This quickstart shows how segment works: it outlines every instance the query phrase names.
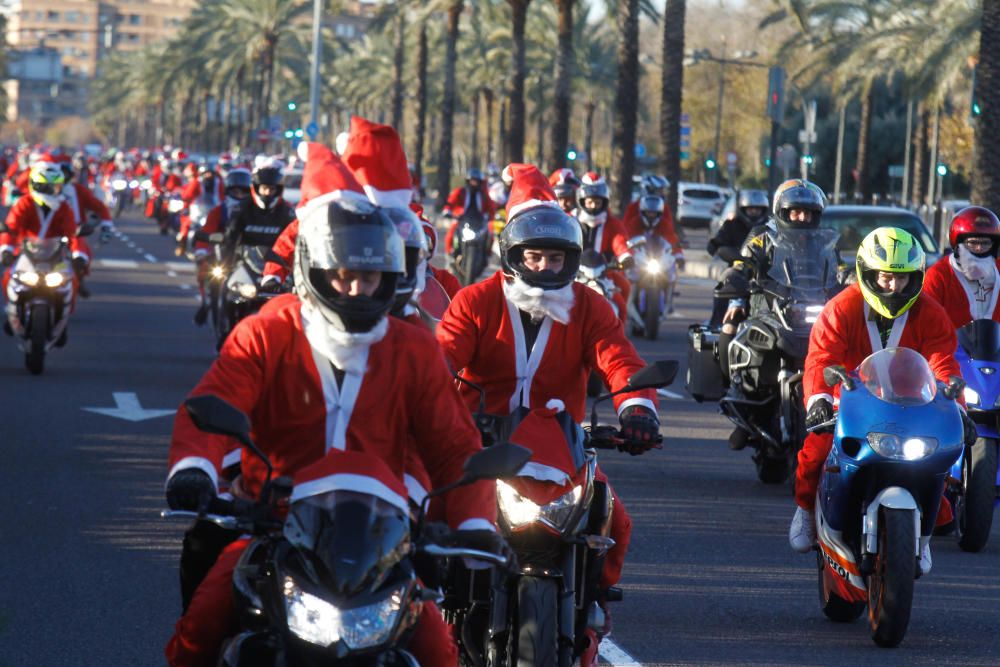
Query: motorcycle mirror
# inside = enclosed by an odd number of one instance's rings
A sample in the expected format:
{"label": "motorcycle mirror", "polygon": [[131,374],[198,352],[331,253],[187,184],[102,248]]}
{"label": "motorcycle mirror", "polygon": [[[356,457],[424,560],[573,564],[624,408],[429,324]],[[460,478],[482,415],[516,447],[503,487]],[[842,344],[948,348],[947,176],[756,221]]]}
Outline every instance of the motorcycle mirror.
{"label": "motorcycle mirror", "polygon": [[848,392],[854,389],[854,381],[848,375],[844,366],[840,365],[832,365],[825,368],[823,372],[823,378],[825,383],[831,387],[841,383]]}
{"label": "motorcycle mirror", "polygon": [[250,425],[249,418],[241,411],[223,399],[215,395],[208,394],[189,398],[184,403],[184,407],[197,428],[203,432],[232,437],[236,439],[264,462],[268,469],[268,480],[273,469],[268,457],[255,445],[250,437]]}
{"label": "motorcycle mirror", "polygon": [[953,375],[949,377],[949,381],[947,386],[943,391],[944,396],[950,400],[954,400],[965,390],[966,383],[962,377]]}
{"label": "motorcycle mirror", "polygon": [[463,477],[467,482],[508,477],[515,475],[530,460],[532,453],[530,449],[508,442],[503,442],[484,449],[474,454],[467,459],[463,467],[465,473]]}
{"label": "motorcycle mirror", "polygon": [[643,389],[658,388],[670,385],[674,380],[679,369],[679,363],[675,360],[661,360],[645,367],[637,372],[630,378],[624,391],[635,391]]}

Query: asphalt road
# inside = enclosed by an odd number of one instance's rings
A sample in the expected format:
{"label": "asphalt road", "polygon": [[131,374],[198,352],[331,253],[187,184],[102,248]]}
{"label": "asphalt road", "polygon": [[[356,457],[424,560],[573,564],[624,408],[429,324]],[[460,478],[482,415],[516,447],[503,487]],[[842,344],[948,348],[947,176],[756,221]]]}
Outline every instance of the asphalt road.
{"label": "asphalt road", "polygon": [[[71,323],[68,346],[52,352],[43,377],[29,376],[13,340],[0,335],[0,413],[4,458],[0,482],[8,508],[0,517],[0,552],[4,575],[0,584],[0,666],[162,665],[162,650],[179,610],[176,568],[182,526],[159,519],[171,418],[165,415],[134,423],[83,408],[115,408],[114,395],[134,393],[144,409],[174,410],[213,359],[211,333],[190,323],[195,306],[192,271],[173,262],[171,240],[157,235],[149,223],[132,218],[118,225],[126,237],[98,250],[101,258],[89,283],[95,296],[81,303]],[[862,622],[840,626],[824,620],[817,603],[814,558],[791,552],[785,535],[794,508],[788,486],[768,487],[757,482],[748,452],[731,453],[724,442],[730,428],[712,405],[700,405],[685,398],[681,379],[671,389],[682,398],[661,401],[666,446],[640,458],[608,454],[600,461],[632,514],[634,531],[623,583],[627,599],[614,607],[614,642],[643,665],[997,664],[1000,659],[996,617],[1000,609],[1000,530],[981,554],[962,554],[950,538],[934,539],[934,572],[918,582],[908,638],[898,650],[877,649]],[[695,281],[681,286],[677,315],[666,320],[662,342],[637,342],[645,359],[684,358],[686,325],[708,315],[709,285]]]}

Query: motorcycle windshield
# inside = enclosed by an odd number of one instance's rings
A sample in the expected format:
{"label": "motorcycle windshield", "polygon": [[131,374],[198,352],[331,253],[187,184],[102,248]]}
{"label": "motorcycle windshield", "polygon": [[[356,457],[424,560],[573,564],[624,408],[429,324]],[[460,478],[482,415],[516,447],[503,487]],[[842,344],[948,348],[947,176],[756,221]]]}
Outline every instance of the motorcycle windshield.
{"label": "motorcycle windshield", "polygon": [[241,250],[243,260],[248,269],[257,277],[263,274],[267,256],[270,250],[270,246],[244,246]]}
{"label": "motorcycle windshield", "polygon": [[919,406],[928,404],[934,400],[937,390],[936,379],[926,359],[919,353],[909,348],[885,348],[869,356],[860,364],[857,371],[859,379],[872,395],[889,403],[904,406]]}
{"label": "motorcycle windshield", "polygon": [[375,590],[384,581],[386,574],[409,552],[409,517],[401,509],[373,495],[355,491],[335,490],[306,497],[291,504],[284,526],[284,534],[291,544],[308,553],[319,582],[332,591],[347,596]]}
{"label": "motorcycle windshield", "polygon": [[24,251],[33,261],[40,262],[50,262],[57,258],[60,254],[62,250],[64,242],[62,238],[55,238],[37,239],[26,239],[23,246]]}
{"label": "motorcycle windshield", "polygon": [[437,280],[428,274],[424,289],[420,294],[418,298],[418,304],[422,316],[435,326],[441,320],[450,303],[450,298],[445,290]]}
{"label": "motorcycle windshield", "polygon": [[793,302],[825,303],[828,291],[837,284],[838,256],[835,248],[840,233],[830,229],[811,229],[807,230],[780,230],[773,236],[773,256],[768,278],[786,288]]}
{"label": "motorcycle windshield", "polygon": [[465,212],[459,219],[459,227],[468,227],[475,231],[479,231],[485,228],[486,219],[483,214],[476,212]]}
{"label": "motorcycle windshield", "polygon": [[970,322],[958,330],[958,336],[959,344],[972,359],[983,361],[1000,362],[1000,323],[989,319],[981,319]]}

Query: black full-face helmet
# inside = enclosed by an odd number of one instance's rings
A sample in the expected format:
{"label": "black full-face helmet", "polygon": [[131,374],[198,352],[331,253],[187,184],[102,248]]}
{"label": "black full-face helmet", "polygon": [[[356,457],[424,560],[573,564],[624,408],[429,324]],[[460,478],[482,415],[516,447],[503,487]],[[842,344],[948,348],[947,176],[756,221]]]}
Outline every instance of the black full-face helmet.
{"label": "black full-face helmet", "polygon": [[[579,268],[582,245],[582,234],[580,226],[576,221],[556,206],[540,205],[519,213],[507,223],[499,237],[500,262],[504,275],[513,278],[519,278],[528,285],[545,289],[560,289],[573,281]],[[562,250],[566,255],[563,269],[557,273],[550,270],[532,271],[524,265],[524,253],[525,249],[539,249]]]}

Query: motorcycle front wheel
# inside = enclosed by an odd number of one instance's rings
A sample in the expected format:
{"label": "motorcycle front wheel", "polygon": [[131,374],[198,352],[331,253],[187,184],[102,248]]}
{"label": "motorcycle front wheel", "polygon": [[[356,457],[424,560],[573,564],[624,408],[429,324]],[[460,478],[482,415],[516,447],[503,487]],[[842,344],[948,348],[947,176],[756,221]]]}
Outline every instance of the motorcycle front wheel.
{"label": "motorcycle front wheel", "polygon": [[968,552],[977,552],[982,550],[988,541],[992,526],[994,507],[996,497],[997,461],[997,441],[992,439],[979,438],[969,450],[963,473],[964,495],[958,505],[957,519],[958,529],[958,543],[961,549]]}
{"label": "motorcycle front wheel", "polygon": [[30,316],[28,338],[30,346],[25,355],[26,368],[34,375],[40,375],[44,369],[44,361],[49,328],[49,307],[44,304],[37,304],[32,307]]}
{"label": "motorcycle front wheel", "polygon": [[645,312],[643,313],[645,338],[651,341],[657,340],[659,332],[661,309],[661,295],[663,292],[659,289],[651,289],[645,291]]}
{"label": "motorcycle front wheel", "polygon": [[914,584],[916,573],[916,560],[914,549],[917,540],[912,510],[894,509],[882,507],[879,511],[878,548],[873,572],[868,578],[868,612],[871,637],[876,644],[882,647],[897,647],[905,636],[911,613]]}
{"label": "motorcycle front wheel", "polygon": [[564,664],[560,661],[558,635],[558,604],[559,594],[557,582],[553,579],[539,578],[524,576],[518,580],[516,632],[511,632],[512,639],[516,637],[516,644],[509,653],[512,667],[569,667],[569,662]]}

